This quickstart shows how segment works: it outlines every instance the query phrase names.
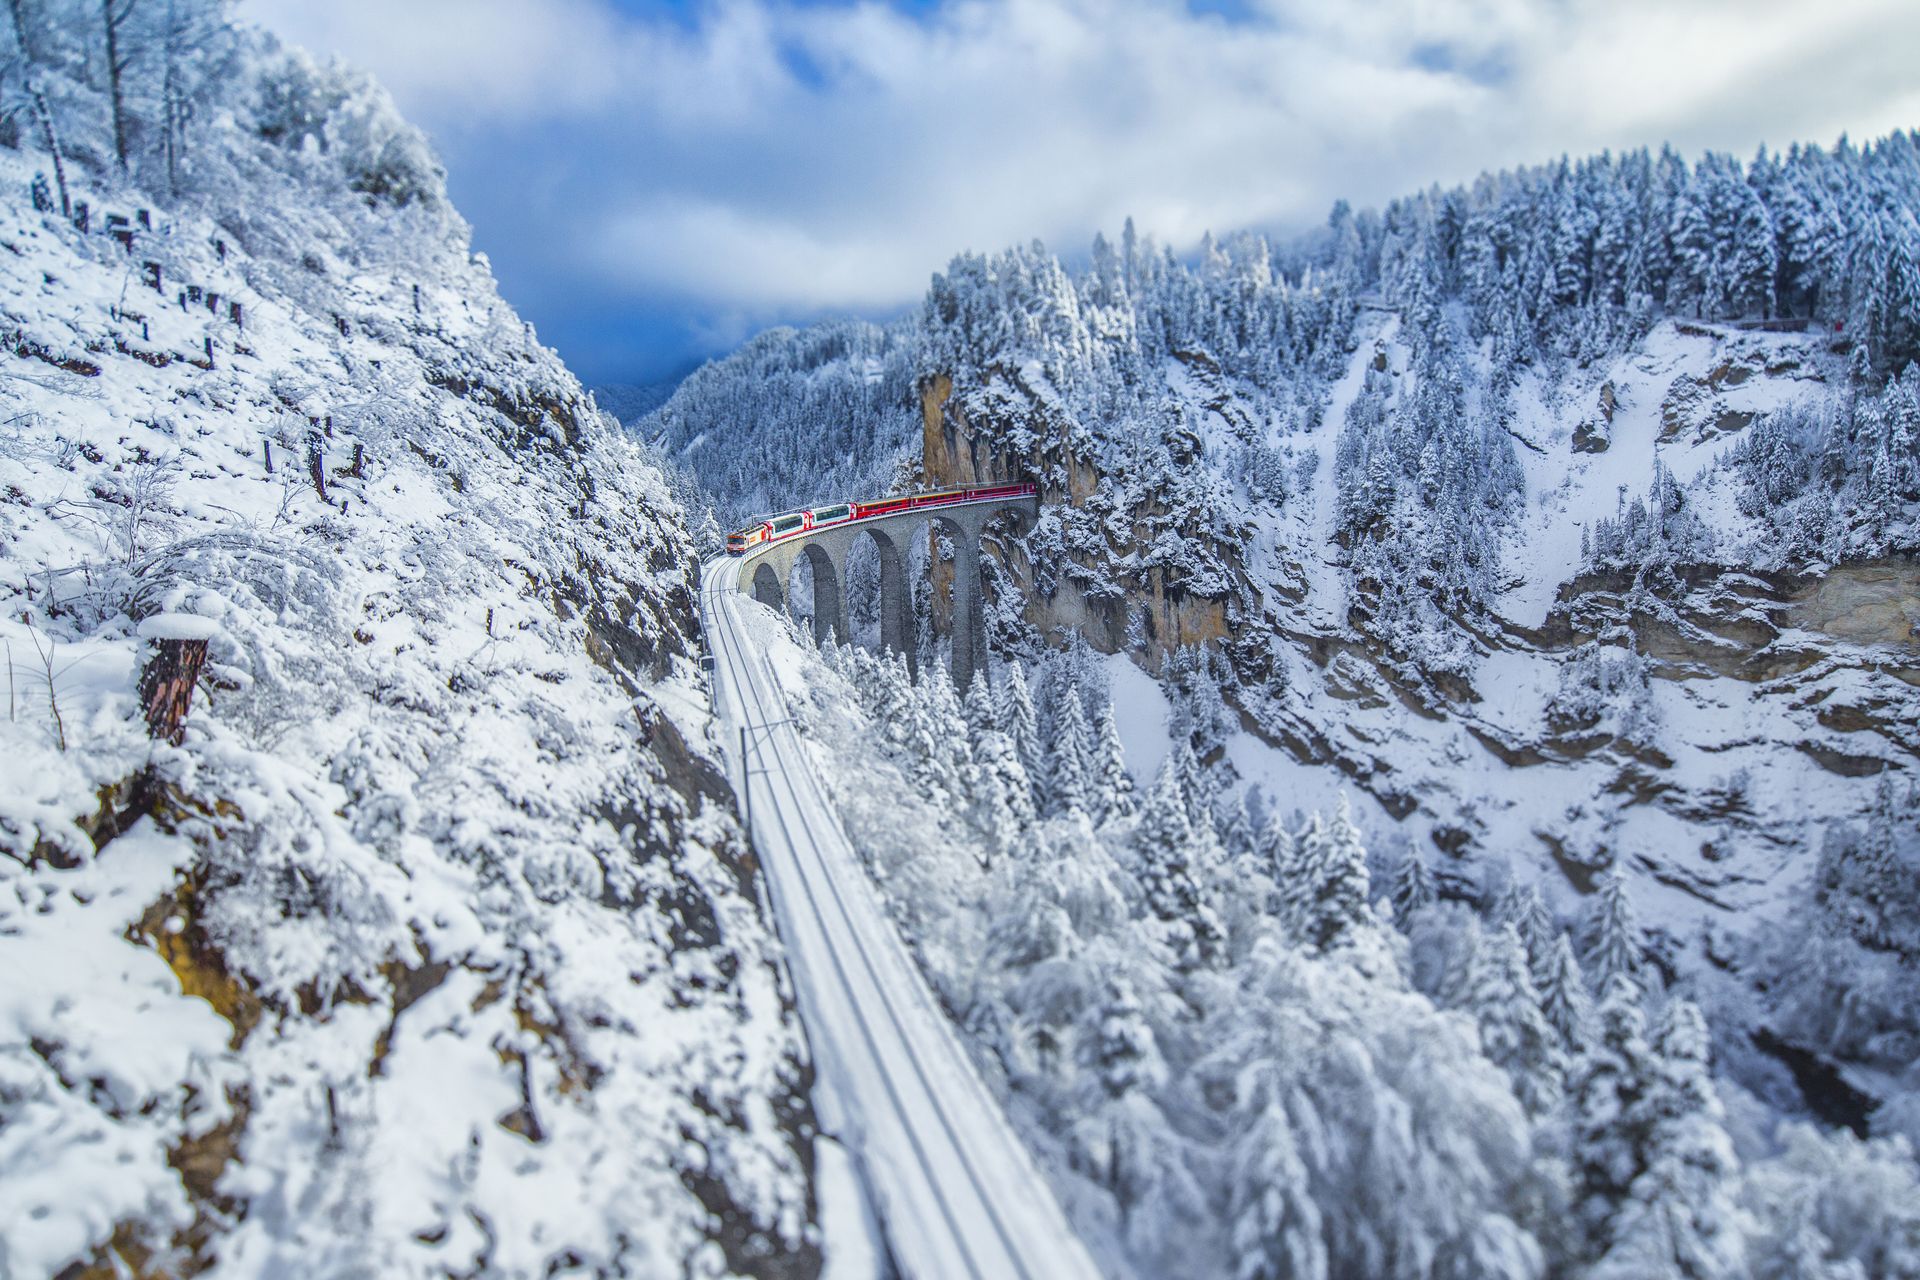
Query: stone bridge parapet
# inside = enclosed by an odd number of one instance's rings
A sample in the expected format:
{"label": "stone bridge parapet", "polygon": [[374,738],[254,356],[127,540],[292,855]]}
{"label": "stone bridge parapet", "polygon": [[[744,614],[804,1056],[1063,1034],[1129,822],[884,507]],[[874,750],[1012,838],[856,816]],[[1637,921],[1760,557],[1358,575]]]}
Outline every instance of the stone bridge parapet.
{"label": "stone bridge parapet", "polygon": [[1038,515],[1037,493],[958,501],[936,506],[918,507],[836,524],[757,545],[739,558],[737,589],[776,609],[784,609],[791,572],[803,556],[808,560],[814,584],[814,638],[819,643],[830,635],[843,644],[850,641],[845,587],[849,559],[856,541],[870,536],[879,555],[880,637],[883,648],[913,656],[910,593],[906,572],[908,541],[923,524],[931,524],[946,536],[954,550],[951,608],[953,655],[951,675],[963,692],[986,658],[982,607],[981,540],[989,524],[1009,514],[1020,532],[1030,528]]}

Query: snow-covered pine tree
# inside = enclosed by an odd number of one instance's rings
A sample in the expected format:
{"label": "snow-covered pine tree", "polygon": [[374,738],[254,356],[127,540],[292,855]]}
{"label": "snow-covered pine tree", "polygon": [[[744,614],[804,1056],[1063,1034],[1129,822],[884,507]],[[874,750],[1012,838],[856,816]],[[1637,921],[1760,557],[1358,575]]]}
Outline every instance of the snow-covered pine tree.
{"label": "snow-covered pine tree", "polygon": [[1236,962],[1244,957],[1247,947],[1272,931],[1277,903],[1277,894],[1272,875],[1272,863],[1256,842],[1242,852],[1225,858],[1217,873],[1214,895],[1227,936],[1233,944],[1230,960]]}
{"label": "snow-covered pine tree", "polygon": [[1124,749],[1117,726],[1111,698],[1103,702],[1097,730],[1097,743],[1095,749],[1095,791],[1097,807],[1096,821],[1104,823],[1131,816],[1135,812],[1134,781],[1126,764]]}
{"label": "snow-covered pine tree", "polygon": [[1033,826],[1036,816],[1033,805],[1031,785],[1010,739],[997,729],[989,729],[977,738],[974,755],[976,769],[997,779],[999,796],[1015,832],[1024,832]]}
{"label": "snow-covered pine tree", "polygon": [[1215,806],[1216,792],[1211,779],[1189,743],[1182,738],[1177,740],[1170,758],[1174,764],[1189,823],[1196,828],[1204,827],[1209,834],[1214,834],[1216,821]]}
{"label": "snow-covered pine tree", "polygon": [[1536,885],[1529,884],[1526,890],[1522,913],[1516,924],[1527,953],[1531,972],[1537,989],[1544,983],[1557,941],[1563,933]]}
{"label": "snow-covered pine tree", "polygon": [[1211,757],[1221,749],[1238,724],[1233,712],[1227,707],[1214,671],[1215,658],[1204,648],[1185,648],[1175,654],[1169,670],[1179,692],[1172,716],[1174,736],[1192,748],[1198,756]]}
{"label": "snow-covered pine tree", "polygon": [[1010,664],[1000,690],[999,725],[1011,742],[1032,789],[1031,802],[1036,811],[1045,807],[1046,761],[1039,742],[1037,717],[1025,673],[1021,664],[1016,661]]}
{"label": "snow-covered pine tree", "polygon": [[1766,206],[1757,196],[1749,192],[1735,230],[1737,248],[1731,268],[1733,305],[1746,315],[1758,313],[1761,318],[1772,318],[1776,308],[1778,262],[1775,247],[1775,227]]}
{"label": "snow-covered pine tree", "polygon": [[1062,815],[1071,812],[1097,816],[1093,789],[1089,781],[1089,737],[1080,693],[1077,686],[1070,684],[1060,698],[1048,745],[1049,767],[1048,784],[1049,812]]}
{"label": "snow-covered pine tree", "polygon": [[1475,960],[1469,1002],[1479,1025],[1483,1052],[1507,1074],[1522,1105],[1535,1117],[1547,1115],[1559,1103],[1565,1066],[1556,1033],[1544,1015],[1517,928],[1508,922],[1486,936]]}
{"label": "snow-covered pine tree", "polygon": [[942,756],[944,769],[956,778],[963,777],[972,764],[971,736],[962,706],[944,664],[935,664],[931,678],[924,681],[926,713],[938,753]]}
{"label": "snow-covered pine tree", "polygon": [[1287,878],[1297,876],[1297,843],[1277,803],[1269,808],[1256,839],[1256,849],[1276,887],[1283,886]]}
{"label": "snow-covered pine tree", "polygon": [[[1079,949],[1072,919],[1060,900],[1053,862],[1054,851],[1041,832],[1031,832],[1025,855],[1009,868],[1003,868],[1000,882],[1006,889],[1004,898],[997,899],[987,929],[986,962],[1013,971],[1030,971]],[[1075,997],[1082,1005],[1086,998],[1076,990]]]}
{"label": "snow-covered pine tree", "polygon": [[967,724],[970,741],[977,747],[982,734],[1000,729],[986,673],[978,670],[970,684],[963,702],[963,714]]}
{"label": "snow-covered pine tree", "polygon": [[1781,1154],[1748,1167],[1743,1180],[1743,1205],[1748,1215],[1748,1261],[1755,1280],[1920,1280],[1920,1173],[1906,1140],[1860,1139],[1845,1129],[1826,1134],[1803,1122],[1792,1122],[1781,1128]]}
{"label": "snow-covered pine tree", "polygon": [[1326,1280],[1331,1271],[1320,1208],[1315,1198],[1308,1168],[1301,1157],[1293,1127],[1276,1098],[1260,1108],[1235,1143],[1230,1190],[1230,1234],[1234,1280]]}
{"label": "snow-covered pine tree", "polygon": [[1635,1156],[1642,1167],[1612,1223],[1609,1248],[1589,1274],[1596,1280],[1728,1280],[1746,1275],[1743,1233],[1735,1195],[1739,1165],[1723,1124],[1721,1107],[1708,1068],[1708,1031],[1704,1020],[1692,1002],[1677,998],[1668,1004],[1655,1034],[1654,1075],[1638,1105],[1624,1116],[1629,1131],[1642,1133],[1645,1145]]}
{"label": "snow-covered pine tree", "polygon": [[863,664],[864,678],[855,681],[856,691],[862,695],[863,706],[888,743],[902,749],[910,749],[922,724],[918,711],[914,686],[904,654],[884,654],[877,657],[855,650]]}
{"label": "snow-covered pine tree", "polygon": [[1798,1197],[1776,1208],[1774,1218],[1757,1222],[1762,1252],[1751,1260],[1751,1280],[1867,1280],[1868,1273],[1848,1260],[1840,1260],[1832,1257],[1832,1242],[1819,1227],[1812,1211],[1811,1197]]}
{"label": "snow-covered pine tree", "polygon": [[1251,853],[1254,845],[1253,828],[1244,804],[1230,804],[1219,837],[1225,855],[1231,861]]}
{"label": "snow-covered pine tree", "polygon": [[1209,966],[1222,956],[1225,932],[1204,892],[1195,861],[1205,855],[1198,847],[1200,840],[1188,822],[1175,764],[1167,761],[1143,803],[1132,841],[1138,877],[1150,912],[1156,918],[1179,967]]}
{"label": "snow-covered pine tree", "polygon": [[1297,833],[1289,834],[1275,813],[1270,820],[1267,833],[1274,862],[1274,879],[1276,892],[1275,913],[1285,928],[1296,938],[1305,939],[1316,890],[1308,860],[1310,847],[1317,847],[1328,839],[1325,820],[1316,810],[1308,816],[1305,823]]}
{"label": "snow-covered pine tree", "polygon": [[928,667],[920,682],[909,687],[906,714],[901,724],[891,727],[907,753],[910,773],[922,795],[959,807],[965,802],[966,734],[949,678],[941,664],[935,663]]}
{"label": "snow-covered pine tree", "polygon": [[1203,1194],[1187,1167],[1185,1143],[1170,1125],[1153,1095],[1165,1083],[1166,1071],[1149,1024],[1129,982],[1117,977],[1092,1013],[1093,1025],[1081,1035],[1087,1077],[1094,1085],[1079,1102],[1080,1116],[1070,1126],[1070,1152],[1075,1166],[1114,1196],[1129,1243],[1138,1251],[1165,1264],[1183,1228],[1207,1212]]}
{"label": "snow-covered pine tree", "polygon": [[[976,754],[965,766],[964,788],[968,803],[968,818],[980,838],[983,853],[980,864],[989,868],[1013,850],[1023,830],[1011,810],[1007,794],[1007,780],[996,761],[987,763]],[[998,730],[988,730],[992,737],[999,739]]]}
{"label": "snow-covered pine tree", "polygon": [[1495,906],[1493,922],[1515,926],[1525,948],[1536,989],[1543,987],[1554,942],[1560,932],[1535,883],[1514,880],[1510,882]]}
{"label": "snow-covered pine tree", "polygon": [[1913,938],[1915,928],[1913,908],[1918,904],[1912,874],[1897,846],[1913,823],[1909,808],[1900,804],[1890,777],[1883,773],[1858,832],[1847,826],[1828,833],[1815,874],[1815,901],[1841,931],[1869,947],[1887,950]]}
{"label": "snow-covered pine tree", "polygon": [[1595,1028],[1593,1003],[1570,939],[1563,930],[1558,933],[1548,952],[1548,959],[1539,989],[1542,1012],[1556,1033],[1561,1049],[1571,1057],[1587,1051]]}
{"label": "snow-covered pine tree", "polygon": [[[1163,763],[1154,783],[1142,799],[1133,833],[1136,854],[1150,846],[1165,846],[1190,841],[1191,833],[1177,777],[1170,760]],[[1139,865],[1145,866],[1145,855],[1141,854]]]}
{"label": "snow-covered pine tree", "polygon": [[1588,922],[1585,957],[1595,988],[1605,993],[1617,978],[1624,978],[1638,986],[1645,955],[1644,945],[1637,919],[1627,892],[1624,874],[1616,868],[1601,878],[1600,894]]}
{"label": "snow-covered pine tree", "polygon": [[1394,908],[1394,919],[1403,931],[1408,928],[1415,913],[1433,904],[1437,896],[1433,878],[1425,860],[1417,849],[1410,849],[1401,860],[1396,870],[1391,888],[1390,899]]}
{"label": "snow-covered pine tree", "polygon": [[1281,885],[1282,898],[1291,904],[1302,939],[1321,951],[1335,949],[1372,921],[1369,878],[1365,852],[1344,794],[1332,822],[1311,824],[1299,843],[1299,885]]}
{"label": "snow-covered pine tree", "polygon": [[1166,1082],[1166,1068],[1157,1047],[1155,1037],[1131,984],[1125,978],[1112,979],[1098,1013],[1096,1033],[1091,1039],[1091,1056],[1088,1065],[1108,1096],[1117,1098],[1138,1090],[1154,1090]]}
{"label": "snow-covered pine tree", "polygon": [[1591,1257],[1601,1257],[1614,1242],[1617,1217],[1636,1179],[1648,1168],[1653,1135],[1648,1098],[1657,1085],[1659,1065],[1647,1035],[1639,987],[1629,976],[1616,975],[1606,988],[1597,1013],[1594,1039],[1576,1062],[1566,1084],[1570,1114],[1574,1209]]}

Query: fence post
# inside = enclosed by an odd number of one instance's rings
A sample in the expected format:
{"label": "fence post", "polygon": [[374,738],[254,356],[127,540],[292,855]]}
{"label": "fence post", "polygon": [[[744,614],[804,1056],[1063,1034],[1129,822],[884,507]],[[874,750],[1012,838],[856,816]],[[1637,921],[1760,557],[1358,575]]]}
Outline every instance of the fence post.
{"label": "fence post", "polygon": [[329,502],[325,481],[323,448],[318,431],[310,431],[307,440],[307,459],[310,478],[318,496],[323,503]]}

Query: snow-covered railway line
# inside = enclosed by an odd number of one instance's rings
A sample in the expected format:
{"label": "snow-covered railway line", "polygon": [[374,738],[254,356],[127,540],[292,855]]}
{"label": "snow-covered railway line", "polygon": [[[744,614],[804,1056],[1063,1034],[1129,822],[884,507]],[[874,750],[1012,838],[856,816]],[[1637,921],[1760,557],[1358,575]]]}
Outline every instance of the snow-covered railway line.
{"label": "snow-covered railway line", "polygon": [[[952,1239],[944,1254],[963,1264],[962,1275],[990,1276],[970,1241],[978,1224],[962,1222],[965,1210],[955,1208],[935,1170],[936,1155],[930,1154],[914,1123],[915,1110],[931,1111],[951,1144],[956,1135],[943,1109],[915,1107],[934,1095],[916,1058],[900,1061],[897,1049],[901,1037],[877,1035],[863,1005],[850,1001],[846,1009],[858,1031],[858,1046],[879,1069],[876,1074],[889,1114],[910,1150],[911,1162],[894,1166],[914,1179],[907,1198],[923,1198],[936,1213],[928,1216],[925,1205],[915,1210],[916,1227],[931,1216]],[[846,922],[849,932],[839,939],[828,939],[813,955],[824,953],[840,991],[854,998],[863,981],[890,1023],[898,1018],[868,951],[852,927],[843,896],[823,868],[809,871],[803,854],[794,859],[795,878],[809,923]],[[771,743],[763,743],[757,754],[763,759],[763,777],[786,792],[762,793],[763,805],[770,804],[781,842],[794,852],[818,847],[818,838],[806,816],[807,807],[793,787],[783,759],[768,759],[784,754]],[[730,675],[743,676],[762,727],[770,722],[755,666],[736,636],[722,632],[720,643],[728,648]],[[1006,1227],[984,1201],[985,1214],[1002,1249],[1010,1249]],[[910,1072],[917,1096],[912,1102],[901,1095],[901,1079]],[[850,973],[844,956],[851,949],[863,971],[857,977]],[[823,879],[833,914],[829,916],[815,875]],[[871,1180],[872,1159],[865,1143],[858,1143]],[[885,1212],[891,1234],[899,1227],[896,1214]],[[802,829],[798,838],[786,815],[792,811]],[[963,1172],[969,1181],[978,1182],[978,1173],[970,1167]],[[776,913],[788,919],[793,909],[776,905]],[[863,1108],[855,1113],[871,1120],[871,1112]]]}
{"label": "snow-covered railway line", "polygon": [[715,712],[733,730],[724,736],[736,787],[745,781],[738,731],[745,727],[754,771],[755,843],[791,964],[819,1075],[845,1121],[838,1136],[855,1154],[897,1263],[909,1277],[1068,1279],[1098,1274],[1019,1140],[980,1079],[882,909],[787,716],[777,682],[740,627],[733,558],[709,563],[702,581],[703,614],[715,660]]}

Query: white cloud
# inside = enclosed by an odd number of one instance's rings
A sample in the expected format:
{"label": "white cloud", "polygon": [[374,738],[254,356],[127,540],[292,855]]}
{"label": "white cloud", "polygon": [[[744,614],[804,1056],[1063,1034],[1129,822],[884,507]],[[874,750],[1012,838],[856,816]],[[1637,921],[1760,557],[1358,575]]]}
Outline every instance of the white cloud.
{"label": "white cloud", "polygon": [[1339,195],[1367,202],[1490,167],[1670,140],[1689,149],[1867,136],[1920,123],[1911,67],[1920,46],[1920,7],[1904,0],[1468,0],[1271,0],[1248,22],[1194,15],[1174,0],[1122,5],[1093,0],[957,0],[923,16],[875,3],[798,7],[775,0],[714,0],[682,18],[635,19],[602,0],[247,0],[244,10],[303,44],[368,65],[441,141],[473,221],[499,261],[543,234],[529,204],[564,222],[527,250],[549,271],[602,294],[667,295],[729,315],[893,306],[915,298],[952,253],[1043,237],[1071,249],[1128,215],[1182,248],[1208,229],[1315,222]]}
{"label": "white cloud", "polygon": [[883,310],[924,287],[928,269],[917,253],[894,244],[856,245],[840,237],[822,238],[788,220],[714,203],[663,201],[615,211],[593,237],[599,266],[613,277],[630,279],[635,288],[665,288],[726,306],[779,310],[809,310],[823,305]]}
{"label": "white cloud", "polygon": [[628,37],[625,25],[598,0],[245,0],[242,13],[322,57],[338,54],[375,72],[402,103],[428,120],[441,121],[467,116],[525,119],[537,113],[592,109],[617,97]]}

